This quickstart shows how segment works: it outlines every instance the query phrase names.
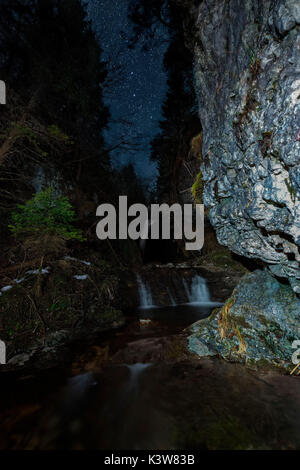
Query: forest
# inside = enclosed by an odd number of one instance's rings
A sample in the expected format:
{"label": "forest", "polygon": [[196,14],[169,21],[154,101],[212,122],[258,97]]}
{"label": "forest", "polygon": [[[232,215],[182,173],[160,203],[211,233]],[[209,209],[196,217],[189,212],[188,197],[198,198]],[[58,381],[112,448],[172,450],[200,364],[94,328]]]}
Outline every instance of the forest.
{"label": "forest", "polygon": [[[299,450],[300,298],[300,240],[299,203],[300,199],[299,86],[298,74],[300,9],[297,0],[250,1],[222,0],[0,0],[0,450],[100,450],[107,462],[140,464],[138,451],[160,450],[162,457],[157,463],[173,462],[180,449],[182,462],[195,463],[199,452],[221,450]],[[182,219],[181,236],[171,236],[177,227],[176,212]],[[107,213],[112,225],[98,219]],[[155,210],[167,208],[160,220]],[[105,227],[113,236],[102,236]]]}

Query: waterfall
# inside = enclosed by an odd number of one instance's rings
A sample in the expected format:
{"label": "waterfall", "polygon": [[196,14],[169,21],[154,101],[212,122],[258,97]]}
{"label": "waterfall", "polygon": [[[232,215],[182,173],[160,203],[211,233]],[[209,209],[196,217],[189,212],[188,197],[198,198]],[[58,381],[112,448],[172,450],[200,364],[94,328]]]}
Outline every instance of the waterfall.
{"label": "waterfall", "polygon": [[144,283],[140,275],[138,273],[137,276],[137,280],[139,293],[140,301],[140,307],[144,308],[148,308],[153,306],[153,301],[150,287]]}
{"label": "waterfall", "polygon": [[91,372],[88,372],[75,376],[69,379],[64,393],[62,399],[61,406],[62,404],[63,413],[67,415],[71,415],[76,412],[81,402],[87,397],[90,390],[93,387],[97,384],[94,374]]}
{"label": "waterfall", "polygon": [[210,302],[211,298],[210,297],[210,293],[206,283],[205,279],[198,275],[196,275],[193,279],[192,281],[190,302]]}
{"label": "waterfall", "polygon": [[183,284],[188,298],[189,303],[198,304],[212,304],[209,290],[206,283],[206,280],[199,275],[196,275],[192,280],[191,287],[187,286],[186,280],[183,280]]}
{"label": "waterfall", "polygon": [[[143,280],[140,274],[136,274],[139,298],[139,306],[140,310],[151,309],[151,310],[163,307],[177,307],[184,304],[188,304],[192,306],[208,308],[216,307],[223,304],[212,301],[211,298],[210,292],[205,279],[194,272],[192,277],[185,277],[180,274],[169,280],[164,278],[161,284],[154,281],[153,279],[153,285],[146,279]],[[154,306],[154,298],[158,302]],[[163,287],[163,291],[159,290]]]}
{"label": "waterfall", "polygon": [[129,370],[130,374],[129,381],[127,385],[127,390],[130,390],[138,386],[138,382],[140,377],[144,370],[151,366],[151,363],[137,363],[130,365],[126,365],[126,366]]}

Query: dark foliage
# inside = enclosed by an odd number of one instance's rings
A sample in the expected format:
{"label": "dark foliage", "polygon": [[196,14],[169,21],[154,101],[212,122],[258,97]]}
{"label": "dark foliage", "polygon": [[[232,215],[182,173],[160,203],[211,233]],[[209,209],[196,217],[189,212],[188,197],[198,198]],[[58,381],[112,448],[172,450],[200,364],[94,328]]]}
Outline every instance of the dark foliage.
{"label": "dark foliage", "polygon": [[46,119],[55,122],[69,134],[77,138],[81,145],[85,145],[88,141],[94,143],[99,140],[99,130],[107,125],[109,113],[103,102],[101,83],[105,80],[106,75],[105,64],[100,60],[102,51],[86,18],[86,12],[80,0],[4,0],[1,6],[0,29],[1,33],[0,52],[1,75],[22,97],[26,101],[35,98],[35,112]]}
{"label": "dark foliage", "polygon": [[102,50],[87,19],[86,10],[81,0],[2,0],[0,22],[0,75],[7,83],[8,104],[0,109],[0,177],[1,181],[0,200],[0,208],[3,212],[2,221],[6,219],[8,214],[17,203],[25,202],[34,192],[33,181],[37,171],[43,173],[48,184],[59,175],[63,185],[63,193],[69,189],[72,201],[80,212],[80,205],[86,205],[87,199],[91,200],[96,191],[101,198],[108,199],[113,191],[109,154],[104,141],[103,132],[109,121],[109,109],[104,105],[103,94],[104,83],[107,75],[106,65],[101,59]]}

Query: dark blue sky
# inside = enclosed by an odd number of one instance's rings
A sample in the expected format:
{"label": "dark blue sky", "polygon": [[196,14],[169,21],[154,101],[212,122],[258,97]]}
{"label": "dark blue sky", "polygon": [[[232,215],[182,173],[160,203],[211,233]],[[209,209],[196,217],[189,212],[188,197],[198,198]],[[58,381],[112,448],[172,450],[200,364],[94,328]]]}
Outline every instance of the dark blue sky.
{"label": "dark blue sky", "polygon": [[[113,163],[117,165],[132,161],[139,175],[154,181],[157,173],[155,164],[149,160],[150,152],[149,143],[158,131],[158,122],[161,118],[161,108],[167,90],[166,77],[163,67],[163,59],[167,43],[157,45],[148,51],[144,51],[140,43],[133,49],[128,48],[129,40],[132,34],[132,26],[127,16],[127,11],[129,0],[88,0],[88,11],[93,27],[100,39],[104,54],[104,59],[110,62],[114,66],[121,65],[120,79],[109,88],[105,96],[106,103],[109,105],[113,121],[105,135],[109,145],[113,145],[120,140],[120,136],[124,135],[131,140],[137,135],[141,136],[139,149],[130,153],[125,150],[113,153]],[[131,125],[121,122],[123,120],[131,121]]]}

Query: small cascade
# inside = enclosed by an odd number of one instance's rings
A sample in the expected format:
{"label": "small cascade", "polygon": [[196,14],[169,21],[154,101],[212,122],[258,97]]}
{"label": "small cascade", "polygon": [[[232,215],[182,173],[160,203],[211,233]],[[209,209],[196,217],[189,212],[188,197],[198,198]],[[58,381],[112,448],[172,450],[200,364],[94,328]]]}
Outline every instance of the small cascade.
{"label": "small cascade", "polygon": [[153,302],[151,290],[149,286],[145,284],[139,274],[137,274],[137,280],[139,293],[140,301],[140,307],[145,308],[149,308],[153,306]]}
{"label": "small cascade", "polygon": [[69,379],[67,385],[65,392],[62,398],[62,409],[65,414],[72,414],[76,412],[76,410],[81,402],[88,394],[91,388],[97,385],[97,382],[93,373],[91,372],[88,372],[75,376]]}
{"label": "small cascade", "polygon": [[140,377],[145,369],[146,369],[151,366],[151,363],[137,363],[130,365],[126,365],[126,366],[129,370],[130,374],[129,381],[127,385],[127,390],[130,389],[136,388],[138,385]]}
{"label": "small cascade", "polygon": [[172,307],[177,309],[181,305],[188,305],[192,308],[198,308],[210,309],[222,305],[217,302],[212,301],[209,289],[206,280],[195,271],[189,272],[179,272],[174,271],[165,273],[158,277],[146,275],[142,277],[138,272],[136,275],[139,300],[139,311],[148,310],[142,320],[145,320],[157,314],[153,310]]}
{"label": "small cascade", "polygon": [[206,283],[205,279],[198,275],[197,275],[192,279],[190,303],[191,302],[202,302],[206,303],[211,301],[210,293]]}
{"label": "small cascade", "polygon": [[190,304],[207,305],[212,304],[211,298],[209,290],[207,286],[206,280],[199,275],[195,275],[192,280],[191,286],[189,287],[185,279],[183,280],[183,284]]}

